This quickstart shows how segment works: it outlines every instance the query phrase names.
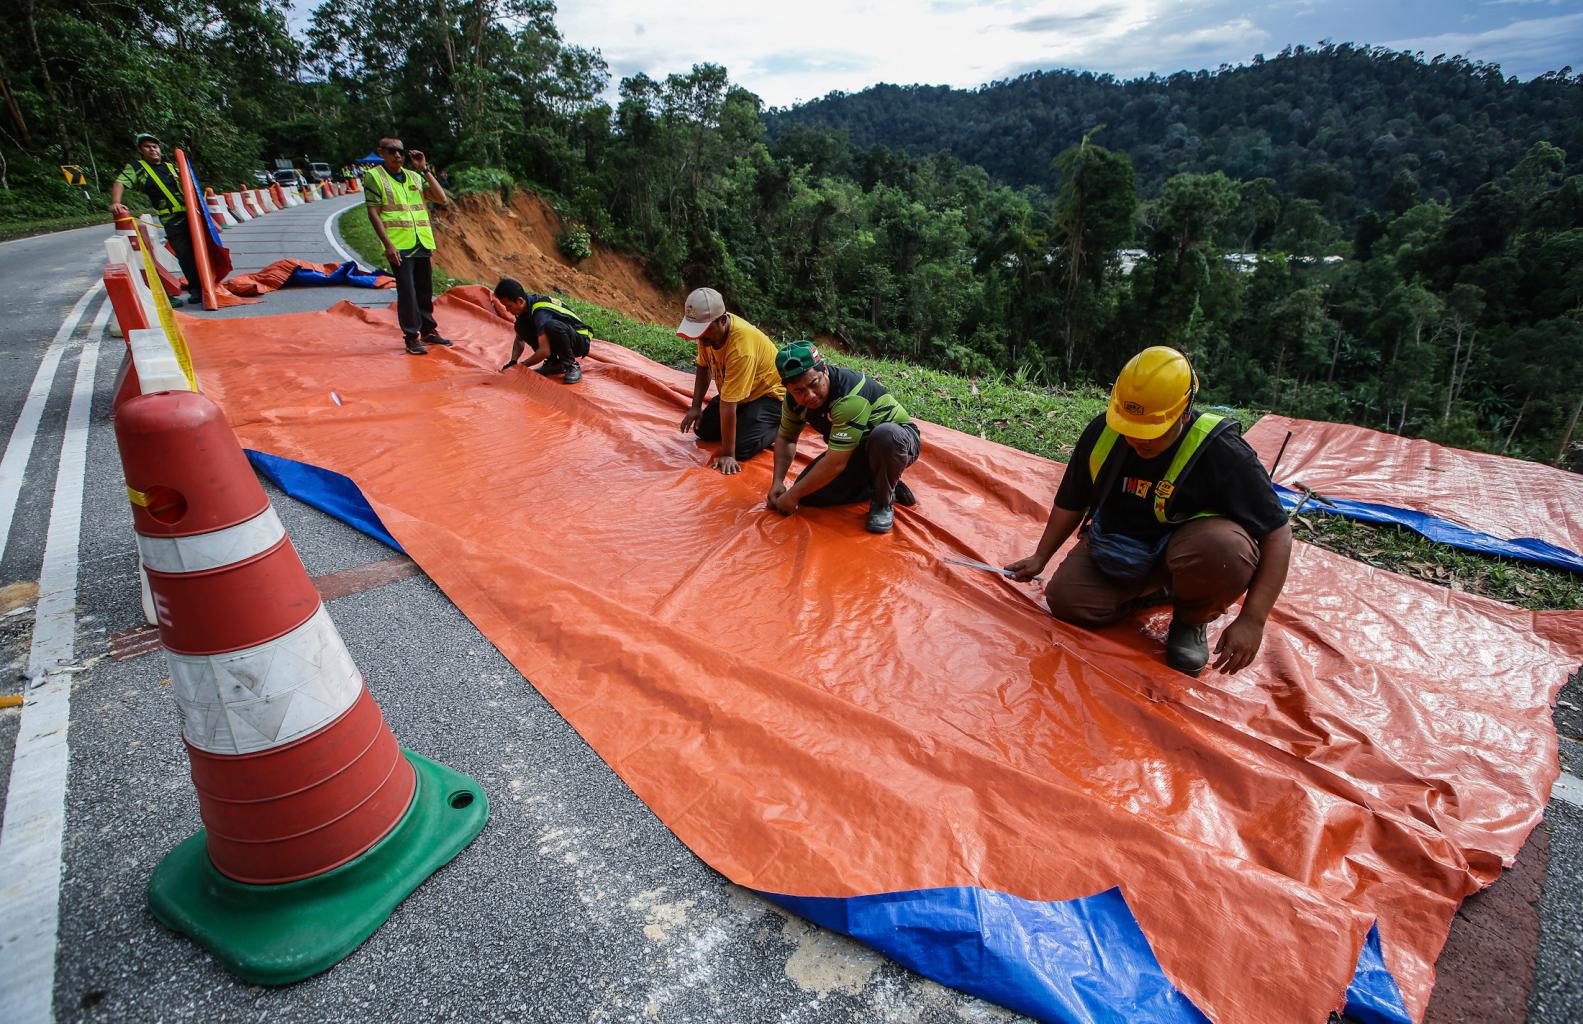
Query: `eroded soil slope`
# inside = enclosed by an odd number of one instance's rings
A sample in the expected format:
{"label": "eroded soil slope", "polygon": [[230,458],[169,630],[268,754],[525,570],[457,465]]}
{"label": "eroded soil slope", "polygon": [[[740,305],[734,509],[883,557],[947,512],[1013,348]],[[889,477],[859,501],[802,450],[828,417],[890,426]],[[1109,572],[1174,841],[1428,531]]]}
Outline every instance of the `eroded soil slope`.
{"label": "eroded soil slope", "polygon": [[594,243],[592,255],[577,265],[561,254],[556,241],[565,228],[557,212],[539,196],[519,191],[508,204],[494,194],[472,194],[458,198],[435,219],[439,241],[434,261],[453,278],[492,285],[502,276],[514,277],[531,291],[560,292],[613,309],[637,319],[665,324],[679,321],[684,296],[666,294],[649,280],[641,260]]}

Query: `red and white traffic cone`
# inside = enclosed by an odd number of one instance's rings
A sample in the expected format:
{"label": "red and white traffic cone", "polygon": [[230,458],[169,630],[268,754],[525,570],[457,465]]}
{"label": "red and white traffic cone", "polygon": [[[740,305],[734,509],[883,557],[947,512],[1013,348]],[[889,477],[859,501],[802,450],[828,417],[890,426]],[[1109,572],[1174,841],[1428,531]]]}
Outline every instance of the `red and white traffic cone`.
{"label": "red and white traffic cone", "polygon": [[157,919],[208,947],[228,968],[249,981],[278,985],[316,974],[348,955],[432,872],[455,856],[484,827],[488,802],[474,780],[399,747],[218,406],[199,393],[168,391],[128,399],[118,408],[115,425],[143,563],[148,573],[205,828],[162,860],[150,883],[150,905]]}
{"label": "red and white traffic cone", "polygon": [[225,205],[220,198],[211,188],[205,188],[205,203],[213,220],[222,230],[226,227],[233,226],[237,223],[231,216]]}
{"label": "red and white traffic cone", "polygon": [[225,202],[229,210],[238,223],[249,222],[253,218],[247,211],[238,192],[231,192],[224,195]]}

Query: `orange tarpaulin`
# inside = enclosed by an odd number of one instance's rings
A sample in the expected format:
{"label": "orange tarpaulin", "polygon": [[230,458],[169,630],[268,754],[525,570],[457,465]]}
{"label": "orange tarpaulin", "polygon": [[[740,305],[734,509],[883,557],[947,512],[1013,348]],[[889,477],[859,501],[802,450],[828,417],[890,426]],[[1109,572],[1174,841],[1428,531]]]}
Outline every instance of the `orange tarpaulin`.
{"label": "orange tarpaulin", "polygon": [[1531,537],[1583,554],[1583,476],[1536,463],[1461,449],[1350,425],[1288,418],[1272,414],[1264,416],[1247,432],[1247,439],[1269,467],[1290,430],[1292,437],[1276,471],[1276,482],[1293,488],[1303,484],[1329,497],[1352,499],[1428,513],[1501,538]]}
{"label": "orange tarpaulin", "polygon": [[[1496,878],[1540,818],[1558,767],[1549,706],[1569,670],[1583,660],[1583,616],[1531,613],[1392,575],[1301,544],[1257,662],[1244,674],[1188,679],[1160,663],[1165,612],[1095,634],[1051,620],[1032,586],[941,562],[947,555],[998,563],[1031,551],[1063,469],[1058,464],[930,424],[909,480],[921,499],[886,537],[864,533],[862,507],[806,510],[788,519],[762,509],[771,464],[767,452],[730,478],[707,469],[707,452],[677,431],[692,376],[597,342],[575,387],[520,370],[500,374],[512,329],[482,288],[465,288],[438,300],[435,314],[456,347],[416,359],[400,354],[394,313],[340,305],[325,313],[185,323],[206,391],[224,407],[246,446],[349,475],[400,544],[680,838],[731,881],[769,893],[839,897],[963,885],[1039,901],[1067,901],[1118,887],[1169,980],[1213,1021],[1323,1021],[1342,1001],[1375,922],[1408,1014],[1422,1017],[1438,953],[1460,899]],[[555,542],[529,546],[509,522]]]}

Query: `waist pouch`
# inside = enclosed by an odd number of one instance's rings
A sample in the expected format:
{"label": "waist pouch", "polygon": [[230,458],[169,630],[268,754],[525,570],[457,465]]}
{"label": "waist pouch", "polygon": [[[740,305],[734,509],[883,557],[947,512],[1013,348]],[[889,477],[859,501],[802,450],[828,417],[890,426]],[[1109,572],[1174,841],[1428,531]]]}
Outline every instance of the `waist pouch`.
{"label": "waist pouch", "polygon": [[1104,531],[1096,518],[1091,524],[1087,536],[1090,557],[1098,568],[1109,578],[1119,583],[1138,583],[1147,578],[1160,562],[1171,539],[1171,531],[1152,544],[1123,534]]}

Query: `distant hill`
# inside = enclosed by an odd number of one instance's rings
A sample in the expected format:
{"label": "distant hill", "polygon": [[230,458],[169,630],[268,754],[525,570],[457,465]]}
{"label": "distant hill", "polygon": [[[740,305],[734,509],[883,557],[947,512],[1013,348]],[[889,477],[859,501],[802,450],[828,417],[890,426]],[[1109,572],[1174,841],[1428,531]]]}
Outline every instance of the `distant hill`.
{"label": "distant hill", "polygon": [[1460,199],[1512,167],[1535,141],[1547,140],[1567,151],[1568,173],[1583,171],[1583,79],[1567,69],[1526,82],[1503,77],[1498,67],[1455,58],[1421,59],[1413,55],[1346,43],[1315,48],[1295,47],[1249,65],[1123,81],[1104,75],[1066,71],[1037,72],[967,91],[945,87],[878,85],[854,94],[835,93],[796,107],[771,111],[767,121],[776,138],[807,129],[844,131],[856,147],[886,146],[920,156],[946,151],[1011,185],[1051,186],[1050,160],[1096,125],[1105,125],[1094,141],[1131,155],[1142,193],[1151,194],[1173,173],[1221,170],[1235,179],[1273,178],[1284,193],[1320,201],[1330,216],[1344,221],[1370,207],[1406,204],[1417,198]]}

